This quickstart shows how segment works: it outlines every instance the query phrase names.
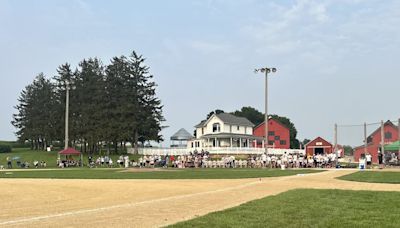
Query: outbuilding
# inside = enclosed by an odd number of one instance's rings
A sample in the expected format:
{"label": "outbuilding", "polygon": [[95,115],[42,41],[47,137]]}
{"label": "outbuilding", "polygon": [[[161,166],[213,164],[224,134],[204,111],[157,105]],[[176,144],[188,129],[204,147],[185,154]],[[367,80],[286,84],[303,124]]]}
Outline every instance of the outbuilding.
{"label": "outbuilding", "polygon": [[305,145],[305,148],[307,156],[312,156],[318,154],[329,154],[333,152],[333,145],[326,140],[321,137],[318,137],[316,138]]}

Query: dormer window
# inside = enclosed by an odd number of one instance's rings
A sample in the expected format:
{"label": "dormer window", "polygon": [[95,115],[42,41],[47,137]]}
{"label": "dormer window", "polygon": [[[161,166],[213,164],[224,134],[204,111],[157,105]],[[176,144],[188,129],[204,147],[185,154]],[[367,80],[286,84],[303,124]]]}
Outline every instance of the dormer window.
{"label": "dormer window", "polygon": [[214,123],[213,126],[213,132],[220,132],[220,124],[218,123]]}

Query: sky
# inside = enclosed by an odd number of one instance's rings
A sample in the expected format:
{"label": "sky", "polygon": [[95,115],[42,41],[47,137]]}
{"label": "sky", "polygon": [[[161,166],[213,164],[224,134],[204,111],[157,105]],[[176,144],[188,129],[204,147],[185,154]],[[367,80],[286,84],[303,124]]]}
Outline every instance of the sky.
{"label": "sky", "polygon": [[[16,140],[15,129],[10,123],[20,92],[41,72],[50,77],[55,76],[57,67],[66,62],[75,67],[83,58],[98,57],[107,65],[113,56],[128,55],[134,50],[144,56],[157,84],[157,94],[163,103],[166,129],[162,133],[166,140],[161,146],[168,146],[170,136],[182,127],[193,133],[194,128],[211,110],[220,109],[230,112],[248,105],[264,111],[264,76],[253,72],[256,67],[276,67],[279,71],[269,76],[269,112],[290,118],[297,128],[299,140],[321,136],[332,142],[334,125],[373,123],[383,120],[397,120],[400,116],[397,98],[400,84],[399,66],[400,44],[400,1],[356,0],[278,0],[274,1],[258,0],[196,0],[100,1],[72,0],[44,1],[0,0],[0,140]],[[362,127],[339,127],[338,140],[339,144],[361,145],[363,134]],[[378,125],[368,127],[368,132],[372,132]]]}

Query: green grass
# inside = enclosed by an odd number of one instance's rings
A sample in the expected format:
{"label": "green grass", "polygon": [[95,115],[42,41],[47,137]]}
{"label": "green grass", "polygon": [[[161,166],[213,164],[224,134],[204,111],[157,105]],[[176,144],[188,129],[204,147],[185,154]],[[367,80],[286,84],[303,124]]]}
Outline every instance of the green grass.
{"label": "green grass", "polygon": [[293,190],[274,196],[267,197],[259,200],[252,201],[236,207],[222,211],[213,213],[184,222],[176,224],[170,227],[261,227],[373,227],[399,227],[400,221],[400,192],[347,191],[343,190],[311,190],[302,189],[298,190]]}
{"label": "green grass", "polygon": [[44,170],[22,170],[14,171],[6,170],[0,171],[0,178],[44,178],[67,179],[232,179],[247,178],[270,177],[283,176],[321,172],[317,170],[290,170],[268,169],[169,169],[165,171],[152,171],[148,169],[149,172],[127,172],[123,169],[110,169],[106,168],[102,169],[76,168],[74,169]]}
{"label": "green grass", "polygon": [[[24,161],[26,161],[30,163],[32,168],[34,160],[43,161],[41,160],[46,161],[48,169],[49,168],[56,168],[56,162],[58,155],[58,151],[50,151],[52,152],[40,151],[31,150],[28,148],[13,148],[12,152],[10,153],[0,153],[0,165],[7,166],[7,163],[6,158],[9,157],[20,157],[20,161],[26,162]],[[114,163],[115,168],[119,166],[115,163],[120,155],[110,155]],[[84,164],[88,164],[88,160],[87,155],[83,155],[83,160]],[[130,159],[134,159],[137,160],[138,155],[129,155]],[[13,162],[13,168],[17,168],[15,159]],[[74,160],[75,159],[79,160],[79,156],[74,156]],[[98,155],[95,155],[94,158],[98,158]]]}
{"label": "green grass", "polygon": [[339,177],[338,178],[338,179],[352,181],[364,182],[377,183],[385,183],[396,184],[400,184],[400,172],[384,172],[364,171],[361,171],[347,175]]}

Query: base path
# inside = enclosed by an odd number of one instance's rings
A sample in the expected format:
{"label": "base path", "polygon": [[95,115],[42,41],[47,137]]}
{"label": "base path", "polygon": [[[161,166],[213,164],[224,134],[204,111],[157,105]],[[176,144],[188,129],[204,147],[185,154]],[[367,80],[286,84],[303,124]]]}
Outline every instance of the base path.
{"label": "base path", "polygon": [[400,191],[399,185],[393,184],[377,184],[337,180],[336,177],[352,173],[357,170],[329,170],[325,172],[302,175],[268,178],[217,180],[93,180],[29,179],[0,179],[1,190],[0,195],[0,227],[85,227],[89,225],[95,227],[158,227],[201,216],[211,212],[221,210],[239,205],[246,202],[298,188],[329,189],[367,190],[386,191]]}

